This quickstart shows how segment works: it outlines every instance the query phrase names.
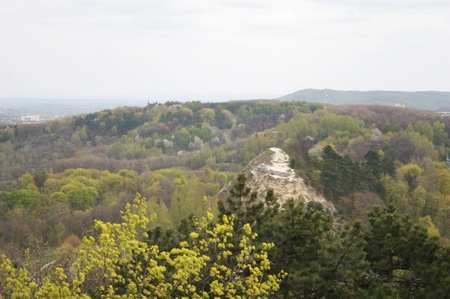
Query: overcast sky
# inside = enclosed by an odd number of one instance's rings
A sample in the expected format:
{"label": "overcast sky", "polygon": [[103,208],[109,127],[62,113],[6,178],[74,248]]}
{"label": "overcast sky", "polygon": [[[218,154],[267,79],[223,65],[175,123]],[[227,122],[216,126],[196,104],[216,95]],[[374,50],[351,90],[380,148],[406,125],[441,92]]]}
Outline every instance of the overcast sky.
{"label": "overcast sky", "polygon": [[212,95],[248,98],[281,96],[305,88],[353,90],[450,91],[450,0],[242,0],[14,0],[0,0],[0,97],[90,97],[176,95],[187,97],[197,95],[208,97]]}

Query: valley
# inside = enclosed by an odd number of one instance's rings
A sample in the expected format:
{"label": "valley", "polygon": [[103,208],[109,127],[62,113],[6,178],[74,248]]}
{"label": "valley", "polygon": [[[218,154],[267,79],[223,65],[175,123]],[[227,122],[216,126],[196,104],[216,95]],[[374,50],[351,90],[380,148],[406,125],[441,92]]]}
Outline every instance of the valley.
{"label": "valley", "polygon": [[[445,162],[450,144],[450,119],[433,112],[402,107],[375,105],[327,105],[298,101],[256,100],[213,103],[191,102],[170,102],[109,109],[38,123],[4,124],[0,129],[0,248],[3,255],[0,264],[0,284],[13,278],[19,286],[33,280],[37,292],[42,292],[46,282],[55,287],[55,281],[14,276],[10,263],[36,277],[53,277],[54,273],[71,273],[73,264],[79,265],[81,271],[61,279],[70,285],[79,284],[72,295],[102,296],[92,285],[115,286],[112,292],[136,292],[122,282],[148,276],[153,266],[164,260],[172,265],[177,255],[192,254],[214,262],[203,264],[200,273],[213,273],[216,264],[222,267],[249,267],[254,256],[242,265],[238,250],[250,250],[256,257],[269,256],[271,264],[263,258],[257,269],[265,269],[259,279],[258,290],[268,289],[272,298],[342,298],[356,294],[360,298],[368,294],[399,294],[397,298],[407,298],[411,292],[439,296],[448,290],[444,282],[450,274],[445,267],[450,237],[449,212],[450,172]],[[159,280],[140,282],[147,293],[164,285],[176,285],[173,274],[183,270],[175,266],[158,274]],[[212,276],[198,274],[186,280],[192,290],[213,283]],[[97,255],[109,251],[111,264],[103,267]],[[142,264],[137,256],[126,253],[141,250],[149,264]],[[223,240],[220,247],[208,228],[213,227]],[[215,259],[222,255],[230,256],[229,263]],[[8,287],[4,285],[0,294],[8,298]],[[90,263],[84,263],[84,254],[90,254]],[[178,290],[173,294],[190,294],[187,290]],[[113,244],[101,243],[106,239],[115,240]],[[100,279],[100,273],[107,273],[107,279]],[[210,246],[199,248],[197,241]],[[136,246],[123,251],[120,246]],[[153,250],[164,252],[159,258]],[[256,279],[251,274],[244,279]]]}

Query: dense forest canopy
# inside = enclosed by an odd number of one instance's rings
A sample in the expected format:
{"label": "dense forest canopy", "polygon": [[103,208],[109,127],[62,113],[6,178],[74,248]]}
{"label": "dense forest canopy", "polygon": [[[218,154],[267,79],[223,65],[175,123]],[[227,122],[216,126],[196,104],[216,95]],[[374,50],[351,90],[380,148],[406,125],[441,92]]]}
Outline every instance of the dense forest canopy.
{"label": "dense forest canopy", "polygon": [[[165,252],[169,252],[183,242],[189,242],[187,248],[198,254],[192,232],[207,233],[204,229],[215,226],[230,230],[230,256],[239,256],[240,241],[250,236],[249,228],[260,236],[254,246],[269,254],[272,267],[261,276],[274,282],[266,295],[284,298],[346,298],[351,297],[432,298],[446,292],[446,282],[450,277],[447,246],[450,242],[450,171],[445,160],[448,156],[450,119],[431,112],[377,105],[330,106],[294,101],[237,101],[223,103],[175,102],[149,104],[145,107],[124,107],[38,124],[4,126],[0,128],[0,251],[9,256],[2,258],[0,281],[14,274],[5,270],[10,259],[18,267],[40,276],[58,271],[70,271],[71,263],[82,257],[77,250],[88,247],[102,249],[99,237],[109,234],[100,223],[94,227],[95,218],[102,223],[117,224],[124,220],[119,211],[127,209],[138,193],[145,199],[145,210],[141,216],[153,218],[145,226],[147,233],[137,236],[137,240]],[[280,207],[272,193],[268,192],[264,203],[257,202],[240,171],[250,160],[275,145],[290,155],[292,168],[337,207],[339,215],[329,215],[317,205],[305,205],[297,197]],[[106,296],[108,286],[114,286],[112,292],[134,293],[133,287],[122,284],[133,275],[122,268],[140,262],[141,257],[125,255],[116,265],[122,272],[109,272],[107,281],[97,281],[99,273],[109,270],[99,268],[81,280],[66,278],[69,284],[80,281],[81,289],[72,294],[87,294],[92,297]],[[238,181],[228,201],[217,203],[217,194],[236,176]],[[210,280],[197,276],[207,297],[214,293]],[[106,288],[103,294],[93,292],[88,285],[98,282]],[[201,228],[198,221],[208,213],[210,224]],[[30,293],[37,294],[46,281],[40,281]],[[238,262],[230,260],[224,267],[236,267]],[[201,271],[215,271],[211,263]],[[189,288],[199,290],[200,284],[189,284]],[[204,234],[205,243],[216,244]],[[252,273],[242,270],[250,280]],[[146,283],[145,291],[150,292],[150,284]],[[207,257],[212,251],[200,251]],[[439,280],[429,280],[439,274]],[[14,293],[0,293],[5,297]],[[249,289],[240,289],[243,295]],[[265,248],[262,244],[273,244]]]}

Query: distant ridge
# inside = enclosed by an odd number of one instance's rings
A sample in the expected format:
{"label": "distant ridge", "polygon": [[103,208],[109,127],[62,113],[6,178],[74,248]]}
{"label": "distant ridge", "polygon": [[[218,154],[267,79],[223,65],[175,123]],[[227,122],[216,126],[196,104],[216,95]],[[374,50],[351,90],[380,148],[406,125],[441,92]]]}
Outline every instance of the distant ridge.
{"label": "distant ridge", "polygon": [[397,91],[346,91],[327,89],[305,89],[277,98],[280,100],[296,100],[309,102],[324,103],[325,101],[329,104],[336,105],[363,104],[394,105],[404,105],[405,107],[422,110],[438,111],[443,110],[450,110],[450,92],[428,91],[407,92]]}

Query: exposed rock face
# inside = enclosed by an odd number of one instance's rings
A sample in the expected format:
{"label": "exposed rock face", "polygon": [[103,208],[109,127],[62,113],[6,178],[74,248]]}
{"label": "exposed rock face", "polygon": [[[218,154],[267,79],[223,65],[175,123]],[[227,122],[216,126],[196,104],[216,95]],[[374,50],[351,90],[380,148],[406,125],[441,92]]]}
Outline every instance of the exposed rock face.
{"label": "exposed rock face", "polygon": [[[247,186],[252,188],[252,191],[257,191],[259,197],[263,200],[268,189],[272,188],[281,205],[289,198],[304,200],[305,203],[312,201],[319,202],[323,205],[324,209],[328,210],[334,215],[336,210],[333,204],[325,199],[324,196],[315,191],[313,188],[305,184],[303,178],[297,177],[294,171],[289,166],[289,157],[285,152],[278,148],[269,148],[271,149],[252,160],[243,171],[247,179]],[[226,197],[227,192],[223,190],[221,197]],[[226,191],[235,183],[232,181]]]}

